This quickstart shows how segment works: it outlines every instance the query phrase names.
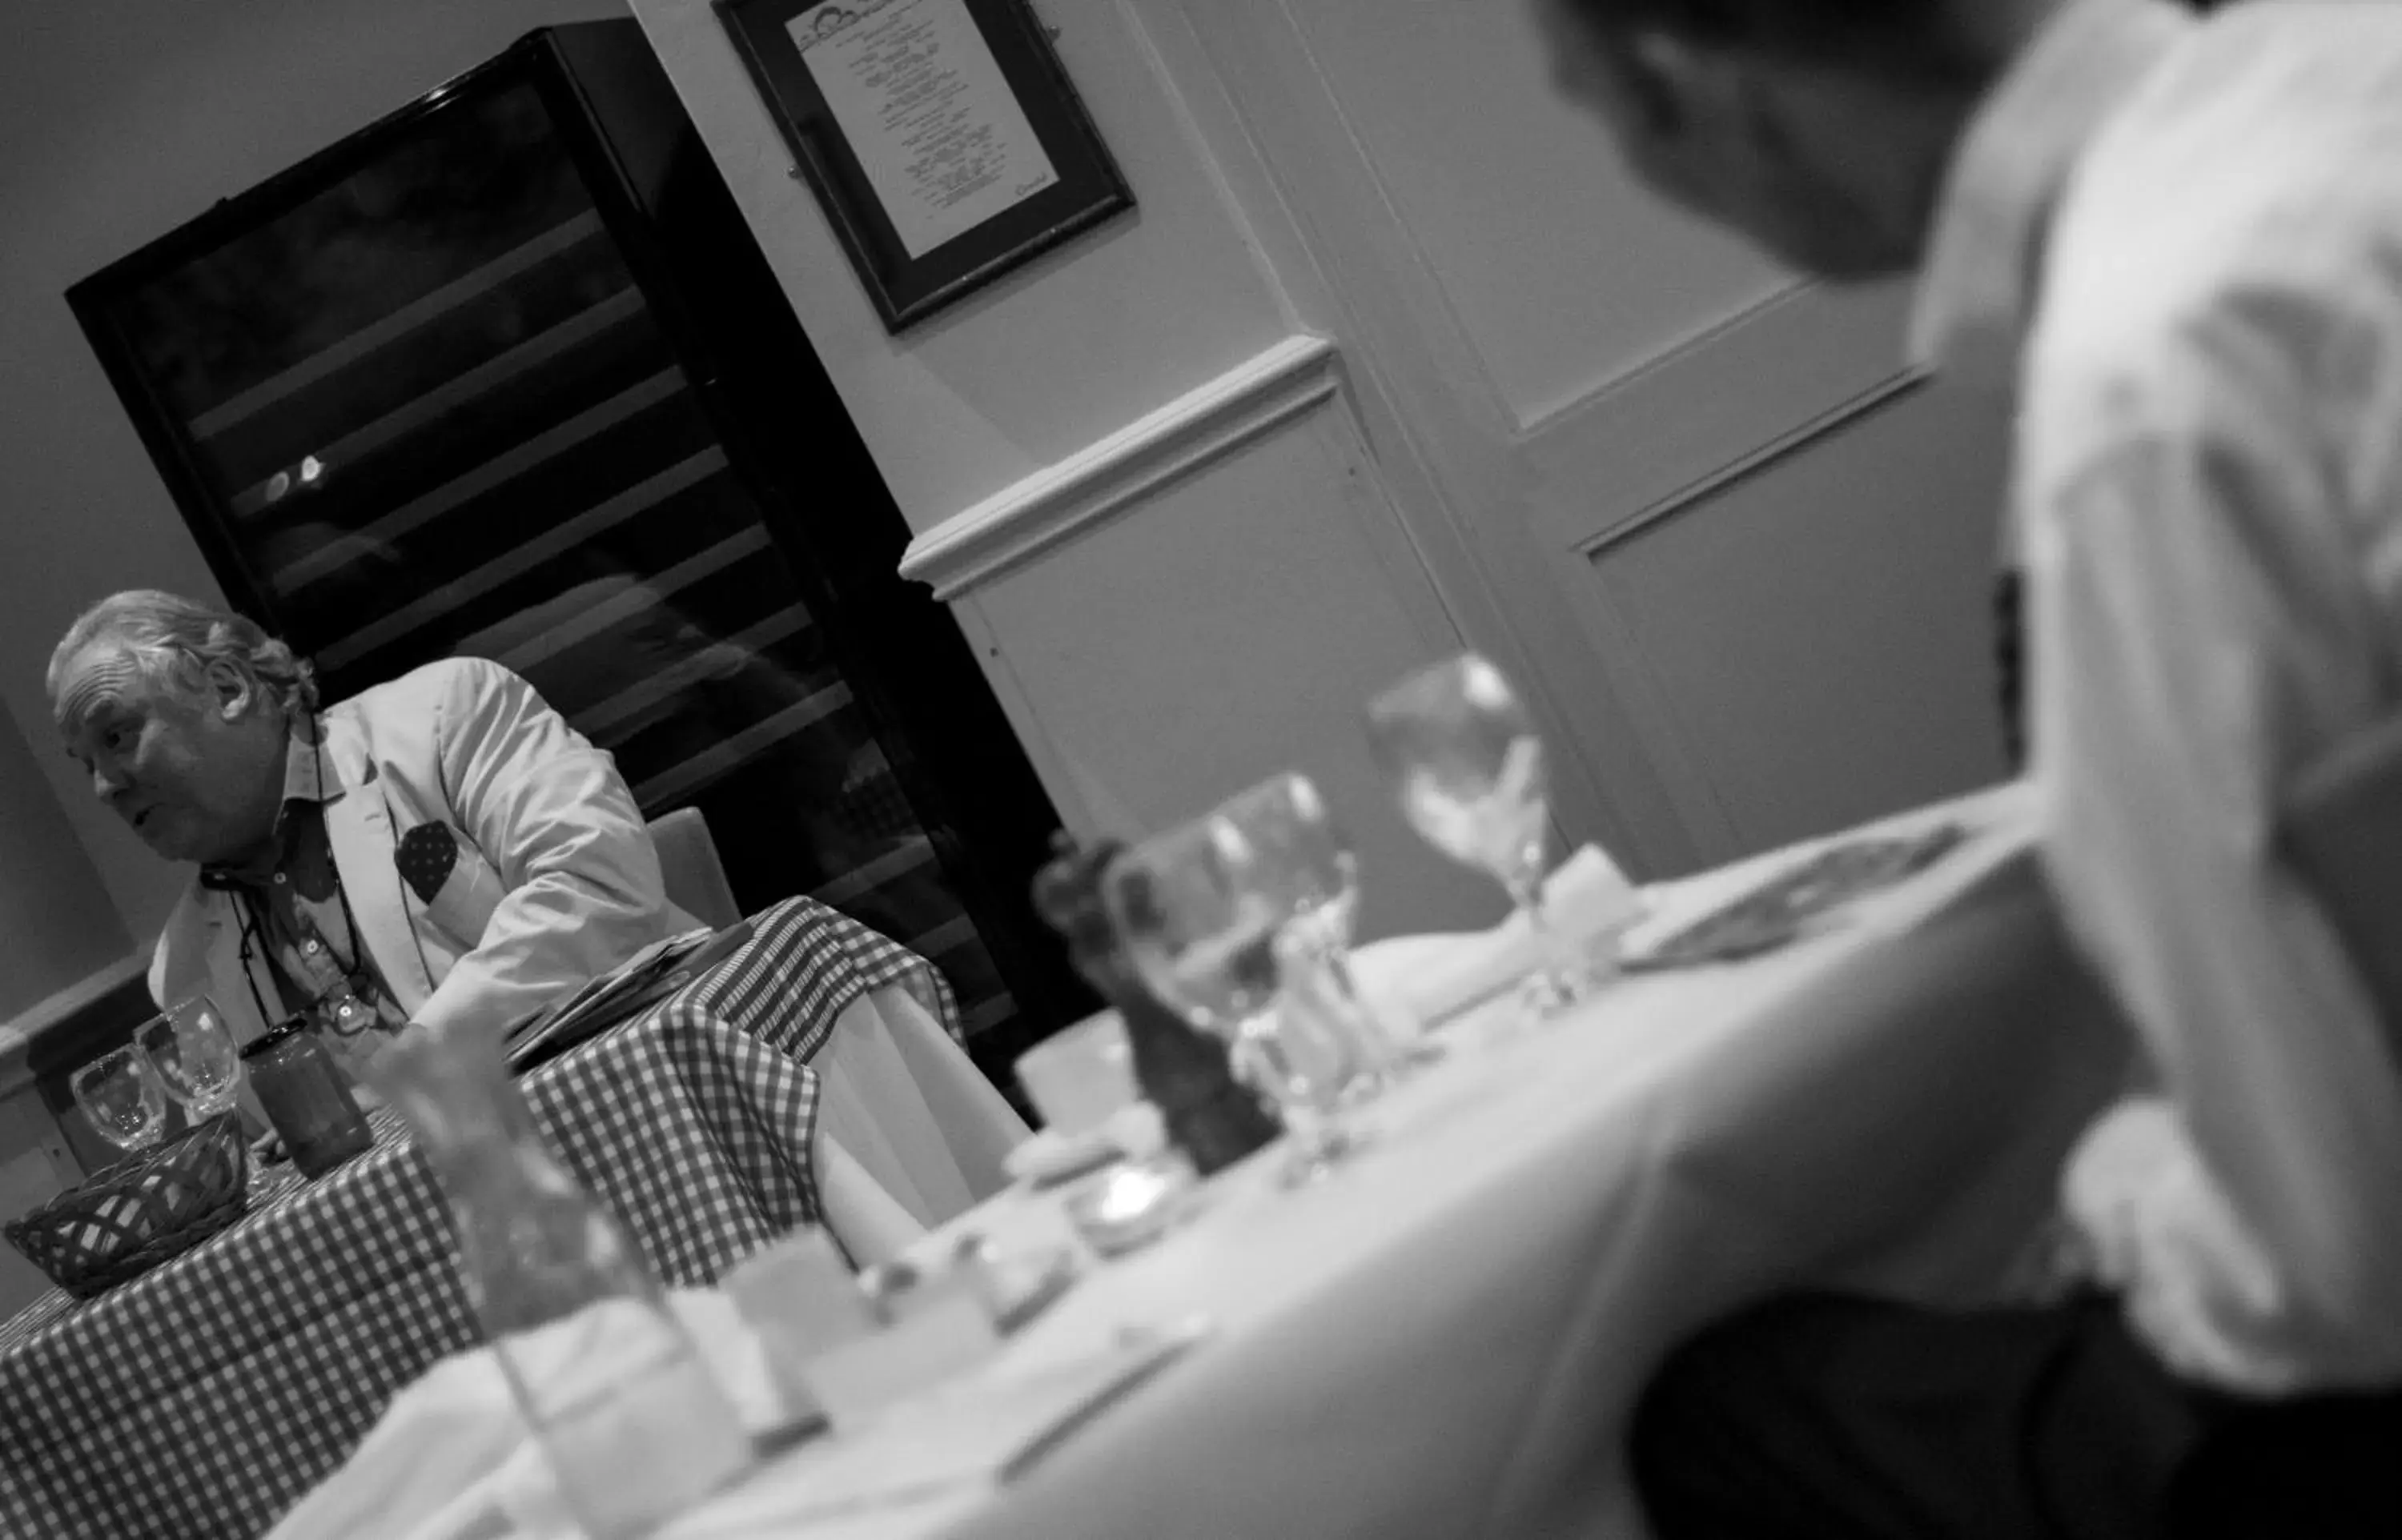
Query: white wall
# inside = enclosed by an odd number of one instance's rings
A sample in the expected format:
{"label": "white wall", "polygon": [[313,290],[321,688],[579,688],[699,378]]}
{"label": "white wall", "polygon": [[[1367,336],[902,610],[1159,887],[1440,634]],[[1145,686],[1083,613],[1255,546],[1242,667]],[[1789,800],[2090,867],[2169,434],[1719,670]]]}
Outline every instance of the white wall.
{"label": "white wall", "polygon": [[894,340],[885,333],[778,135],[707,0],[637,0],[633,7],[735,191],[904,514],[920,531],[1088,446],[1140,413],[1203,384],[1287,337],[1293,323],[1194,146],[1135,30],[1108,4],[1048,5],[1046,16],[1065,29],[1059,47],[1138,197],[1139,212]]}
{"label": "white wall", "polygon": [[[146,584],[219,598],[203,562],[62,297],[67,285],[494,53],[536,24],[625,12],[610,0],[116,0],[104,5],[11,4],[0,68],[0,467],[5,467],[6,517],[0,520],[0,694],[16,727],[0,741],[0,1021],[14,998],[42,997],[156,933],[180,880],[102,810],[56,752],[40,679],[50,647],[79,607],[117,588]],[[35,746],[38,772],[13,761],[15,737]],[[48,930],[16,928],[25,915],[41,915]]]}
{"label": "white wall", "polygon": [[130,938],[90,864],[63,818],[31,749],[11,721],[0,716],[0,1024],[122,956],[131,946]]}
{"label": "white wall", "polygon": [[1474,349],[1486,384],[1513,421],[1532,426],[1786,285],[1790,278],[1739,242],[1660,206],[1634,187],[1602,148],[1592,118],[1550,89],[1542,42],[1528,22],[1530,0],[1396,7],[1387,0],[1313,0],[1289,8],[1309,44],[1326,92],[1359,142],[1401,232],[1431,272]]}
{"label": "white wall", "polygon": [[1383,677],[1469,640],[1516,674],[1553,739],[1559,822],[1657,875],[1953,791],[1999,775],[1981,625],[1999,480],[1990,409],[1900,384],[1894,294],[1826,295],[1633,188],[1587,121],[1553,97],[1525,4],[1392,6],[1385,0],[1042,0],[1064,62],[1133,184],[1143,211],[902,338],[885,336],[706,0],[632,0],[920,538],[906,567],[952,601],[1072,826],[1137,829],[1196,809],[1284,763],[1321,775],[1384,874],[1368,928],[1460,923],[1487,901],[1428,858],[1387,809],[1357,738],[1358,705]]}
{"label": "white wall", "polygon": [[1299,230],[1318,309],[1393,402],[1436,494],[1404,503],[1411,529],[1480,647],[1510,651],[1558,740],[1569,825],[1596,833],[1648,875],[1690,869],[1970,787],[2001,775],[1983,622],[2007,422],[1994,402],[1917,384],[1901,365],[1902,285],[1840,291],[1804,283],[1635,187],[1597,125],[1553,91],[1528,4],[1388,6],[1370,0],[1146,0],[1145,15],[1180,14],[1203,53],[1179,78],[1208,69],[1232,102],[1240,132],[1211,137],[1222,159],[1257,154],[1276,204]]}
{"label": "white wall", "polygon": [[1139,210],[897,339],[885,334],[707,0],[636,0],[635,7],[920,541],[913,563],[953,604],[1070,826],[1132,833],[1194,814],[1262,776],[1297,765],[1318,778],[1359,842],[1370,880],[1362,925],[1371,931],[1486,923],[1500,912],[1498,894],[1430,856],[1391,812],[1359,725],[1360,705],[1378,685],[1459,645],[1459,630],[1401,518],[1374,412],[1341,357],[1316,351],[1285,282],[1194,119],[1224,104],[1186,100],[1143,16],[1102,0],[1045,5],[1065,63],[1135,191]]}

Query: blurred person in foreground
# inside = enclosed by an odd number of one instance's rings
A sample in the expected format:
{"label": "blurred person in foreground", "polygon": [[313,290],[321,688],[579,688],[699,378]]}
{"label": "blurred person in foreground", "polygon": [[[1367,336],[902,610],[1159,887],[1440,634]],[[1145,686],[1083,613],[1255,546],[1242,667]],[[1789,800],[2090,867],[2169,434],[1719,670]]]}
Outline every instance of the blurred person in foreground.
{"label": "blurred person in foreground", "polygon": [[670,908],[644,821],[611,758],[576,733],[518,675],[482,659],[450,658],[325,706],[307,663],[249,619],[164,593],[136,589],[106,598],[77,619],[56,648],[46,679],[56,723],[96,793],[159,857],[198,867],[157,942],[148,984],[161,1005],[206,992],[242,1041],[292,1013],[309,1013],[355,1079],[401,1034],[495,1033],[691,922]]}
{"label": "blurred person in foreground", "polygon": [[2280,799],[2319,756],[2402,709],[2402,7],[2375,0],[2260,0],[2203,19],[2156,0],[1536,0],[1562,89],[1593,111],[1646,183],[1808,272],[1842,280],[1919,273],[1913,351],[1930,366],[1990,372],[2018,393],[2011,518],[2030,585],[2033,765],[2050,883],[2068,926],[2138,1030],[2153,1087],[2107,1109],[2071,1151],[2061,1183],[2065,1238],[2039,1304],[1953,1314],[1833,1295],[1779,1299],[1704,1332],[1665,1365],[1637,1409],[1630,1454],[1647,1508],[1663,1537],[2402,1533],[2402,1077],[2376,1002],[2318,896],[2272,853]]}

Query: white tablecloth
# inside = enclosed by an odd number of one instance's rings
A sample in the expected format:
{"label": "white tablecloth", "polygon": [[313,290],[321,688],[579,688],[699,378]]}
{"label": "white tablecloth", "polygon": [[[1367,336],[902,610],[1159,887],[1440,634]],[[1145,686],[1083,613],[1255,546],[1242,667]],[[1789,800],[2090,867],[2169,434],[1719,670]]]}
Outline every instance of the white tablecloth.
{"label": "white tablecloth", "polygon": [[[919,1001],[895,984],[863,993],[842,1011],[811,1062],[821,1079],[814,1152],[818,1188],[827,1226],[860,1265],[890,1261],[925,1241],[931,1228],[955,1218],[1007,1185],[1001,1156],[1028,1134],[1025,1124]],[[454,1355],[402,1393],[352,1459],[277,1522],[272,1540],[486,1540],[506,1533],[507,1519],[495,1505],[496,1485],[526,1435],[488,1352]],[[694,1293],[699,1309],[723,1316],[731,1306]]]}
{"label": "white tablecloth", "polygon": [[1029,1134],[1024,1122],[927,1010],[904,989],[894,984],[868,992],[845,1007],[812,1063],[821,1080],[816,1142],[818,1181],[827,1224],[861,1266],[892,1260],[939,1225],[1007,1186],[1002,1158]]}
{"label": "white tablecloth", "polygon": [[[1332,1179],[1300,1192],[1277,1191],[1261,1159],[1220,1177],[1200,1217],[1156,1246],[1092,1274],[1006,1351],[1021,1363],[1078,1357],[1119,1328],[1208,1313],[1213,1339],[1005,1489],[972,1480],[834,1519],[803,1519],[811,1451],[796,1451],[670,1528],[667,1540],[759,1535],[1088,1537],[1639,1535],[1643,1530],[1616,1458],[1627,1409],[1661,1356],[1698,1325],[1770,1293],[1811,1284],[1866,1287],[1936,1302],[1969,1303],[1987,1293],[2048,1207],[2065,1145],[2119,1083],[2126,1039],[2066,949],[2029,864],[2022,806],[2009,790],[1940,810],[1987,826],[1972,844],[1908,886],[1857,904],[1822,936],[1742,965],[1628,979],[1562,1022],[1488,1047],[1508,1006],[1490,1007],[1449,1029],[1460,1052],[1372,1109],[1381,1142]],[[1656,894],[1666,915],[1696,913],[1758,879],[1785,852]],[[960,1220],[1005,1237],[1049,1224],[1056,1200],[1013,1191]]]}
{"label": "white tablecloth", "polygon": [[844,1010],[812,1062],[821,1078],[820,1148],[838,1148],[922,1226],[938,1225],[1007,1187],[1004,1157],[1029,1134],[1027,1125],[930,1012],[904,988],[892,984],[863,995]]}

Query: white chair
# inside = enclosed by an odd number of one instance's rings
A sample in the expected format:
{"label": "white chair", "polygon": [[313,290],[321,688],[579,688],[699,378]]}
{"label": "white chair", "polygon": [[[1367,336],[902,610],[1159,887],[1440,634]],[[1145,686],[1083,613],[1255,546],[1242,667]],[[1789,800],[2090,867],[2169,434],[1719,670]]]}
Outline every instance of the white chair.
{"label": "white chair", "polygon": [[835,1145],[854,1158],[904,1211],[931,1230],[1009,1185],[1002,1160],[1031,1131],[922,1003],[898,984],[872,990],[845,1008],[813,1062],[821,1077],[821,1143]]}
{"label": "white chair", "polygon": [[744,917],[734,895],[705,818],[698,808],[686,806],[650,821],[647,828],[659,858],[665,889],[670,903],[711,928],[723,929]]}

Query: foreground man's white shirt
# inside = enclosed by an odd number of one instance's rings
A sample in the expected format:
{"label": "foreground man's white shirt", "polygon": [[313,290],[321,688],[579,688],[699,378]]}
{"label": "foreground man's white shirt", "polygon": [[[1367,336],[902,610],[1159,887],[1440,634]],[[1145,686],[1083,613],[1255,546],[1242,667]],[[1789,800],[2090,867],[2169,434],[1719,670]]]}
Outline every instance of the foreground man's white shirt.
{"label": "foreground man's white shirt", "polygon": [[2312,897],[2268,855],[2274,806],[2294,771],[2354,731],[2402,710],[2402,6],[2388,0],[2256,0],[2204,24],[2151,0],[2082,0],[2067,7],[1980,115],[1953,169],[1922,289],[1917,344],[1946,366],[2013,362],[2022,387],[2013,514],[2032,587],[2035,776],[2045,808],[2047,858],[2071,924],[2147,1039],[2162,1093],[2125,1101],[2087,1134],[2065,1175],[2065,1204],[2147,1341],[2184,1375],[2260,1393],[2402,1382],[2402,1079],[2369,1004]]}

